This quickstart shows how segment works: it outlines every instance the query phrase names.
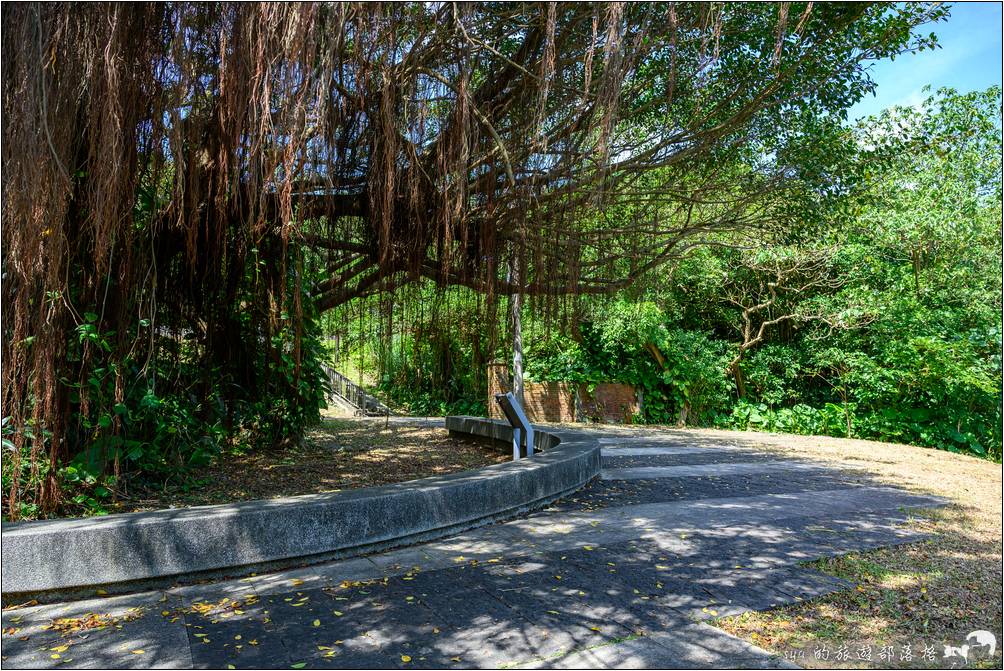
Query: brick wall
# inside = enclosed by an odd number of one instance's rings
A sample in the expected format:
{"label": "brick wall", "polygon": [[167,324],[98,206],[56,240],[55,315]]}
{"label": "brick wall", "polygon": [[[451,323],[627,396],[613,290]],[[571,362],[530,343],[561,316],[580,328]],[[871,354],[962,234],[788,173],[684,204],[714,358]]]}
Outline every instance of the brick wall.
{"label": "brick wall", "polygon": [[488,417],[492,419],[504,419],[504,414],[498,405],[495,400],[495,394],[504,393],[511,390],[511,386],[509,378],[507,365],[503,362],[492,362],[488,364],[488,397],[487,401]]}
{"label": "brick wall", "polygon": [[[583,384],[576,388],[569,382],[529,382],[524,387],[525,412],[531,422],[571,423],[577,421],[591,420],[609,423],[630,423],[633,414],[640,412],[640,399],[631,385],[616,383],[598,383],[591,395]],[[504,415],[495,400],[495,394],[511,391],[508,365],[503,362],[493,362],[488,365],[488,416],[493,419],[504,419]]]}
{"label": "brick wall", "polygon": [[538,383],[526,383],[524,390],[525,410],[531,422],[543,422],[570,423],[576,421],[576,405],[573,387],[570,383],[562,382],[542,382]]}
{"label": "brick wall", "polygon": [[633,386],[620,383],[597,383],[591,395],[585,385],[580,385],[578,390],[580,410],[580,414],[583,419],[592,419],[607,423],[631,423],[633,415],[641,411],[641,405],[640,400]]}

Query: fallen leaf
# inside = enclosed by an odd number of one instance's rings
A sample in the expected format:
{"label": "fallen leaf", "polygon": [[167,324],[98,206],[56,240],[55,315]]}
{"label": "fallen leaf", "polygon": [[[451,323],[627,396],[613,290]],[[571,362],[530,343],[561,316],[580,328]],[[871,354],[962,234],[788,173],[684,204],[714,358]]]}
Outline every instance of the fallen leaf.
{"label": "fallen leaf", "polygon": [[410,656],[406,655],[401,655],[400,659],[401,659],[402,662],[406,663],[410,662],[412,658]]}
{"label": "fallen leaf", "polygon": [[315,619],[312,623],[312,624],[314,627],[318,627],[322,624],[321,623],[319,619]]}
{"label": "fallen leaf", "polygon": [[141,649],[137,649],[131,651],[132,654],[137,655],[145,654],[145,650]]}

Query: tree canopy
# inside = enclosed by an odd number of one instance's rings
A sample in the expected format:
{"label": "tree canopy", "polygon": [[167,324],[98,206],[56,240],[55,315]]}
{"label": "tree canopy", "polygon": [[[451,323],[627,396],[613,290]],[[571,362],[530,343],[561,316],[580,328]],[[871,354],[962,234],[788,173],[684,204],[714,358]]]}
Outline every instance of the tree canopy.
{"label": "tree canopy", "polygon": [[[933,36],[917,36],[916,26],[946,15],[938,4],[798,3],[294,3],[163,3],[71,5],[38,3],[5,9],[3,55],[4,275],[3,404],[13,457],[4,482],[9,513],[26,492],[47,511],[60,505],[61,481],[143,460],[163,467],[202,453],[200,447],[243,431],[275,440],[295,433],[316,409],[321,377],[313,362],[316,313],[420,279],[472,288],[492,303],[505,293],[551,296],[612,293],[722,231],[786,230],[818,216],[829,199],[850,186],[837,161],[849,144],[841,123],[845,110],[873,87],[864,66],[871,60],[933,45]],[[608,217],[612,208],[630,208],[630,219]]]}

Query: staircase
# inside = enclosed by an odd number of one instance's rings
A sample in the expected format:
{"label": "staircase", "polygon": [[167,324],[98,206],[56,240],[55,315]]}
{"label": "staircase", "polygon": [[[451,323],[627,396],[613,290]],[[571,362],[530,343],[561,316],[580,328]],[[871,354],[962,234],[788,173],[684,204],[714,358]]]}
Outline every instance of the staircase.
{"label": "staircase", "polygon": [[322,364],[322,368],[328,377],[330,388],[328,395],[328,400],[345,411],[358,416],[386,416],[394,414],[388,407],[345,376],[327,365]]}

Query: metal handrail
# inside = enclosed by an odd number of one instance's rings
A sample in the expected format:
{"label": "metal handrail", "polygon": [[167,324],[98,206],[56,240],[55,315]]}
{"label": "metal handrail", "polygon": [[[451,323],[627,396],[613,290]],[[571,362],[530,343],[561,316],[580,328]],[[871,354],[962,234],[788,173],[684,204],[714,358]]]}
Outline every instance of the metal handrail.
{"label": "metal handrail", "polygon": [[331,393],[340,397],[357,409],[357,414],[371,416],[383,416],[395,414],[387,406],[353,382],[346,376],[326,365],[322,364],[322,368],[328,377]]}

